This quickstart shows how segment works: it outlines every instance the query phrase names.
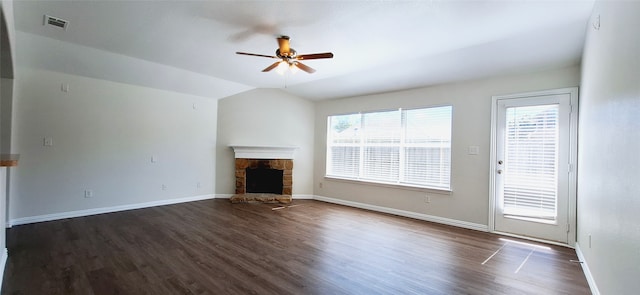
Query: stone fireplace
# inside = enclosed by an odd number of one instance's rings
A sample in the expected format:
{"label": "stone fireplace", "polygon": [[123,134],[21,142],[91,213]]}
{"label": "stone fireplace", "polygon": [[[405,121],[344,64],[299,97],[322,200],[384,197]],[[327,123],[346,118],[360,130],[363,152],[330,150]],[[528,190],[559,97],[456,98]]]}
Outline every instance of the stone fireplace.
{"label": "stone fireplace", "polygon": [[293,176],[293,153],[296,148],[290,147],[239,146],[232,146],[235,153],[235,193],[230,199],[232,203],[246,203],[250,202],[273,203],[290,203],[292,198]]}

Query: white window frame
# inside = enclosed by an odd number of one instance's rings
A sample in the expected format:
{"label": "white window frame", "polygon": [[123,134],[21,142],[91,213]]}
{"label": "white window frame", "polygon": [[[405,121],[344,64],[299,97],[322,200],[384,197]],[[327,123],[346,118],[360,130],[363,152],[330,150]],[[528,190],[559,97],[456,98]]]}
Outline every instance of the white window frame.
{"label": "white window frame", "polygon": [[[365,112],[331,115],[327,117],[326,162],[325,178],[330,179],[334,179],[343,181],[377,185],[397,187],[422,190],[432,190],[438,192],[451,193],[452,157],[453,105],[439,105],[434,106],[407,109],[383,110]],[[364,160],[363,156],[365,147],[368,146],[364,141],[364,132],[360,132],[359,139],[357,144],[341,144],[333,145],[331,133],[331,118],[334,117],[352,115],[358,115],[362,118],[366,114],[388,112],[390,111],[399,111],[401,117],[400,138],[400,142],[397,146],[399,149],[398,179],[395,181],[381,181],[362,178],[363,173],[362,171]],[[449,133],[448,138],[449,142],[448,153],[448,165],[447,186],[430,185],[426,184],[424,185],[404,182],[405,162],[404,154],[406,146],[417,145],[414,143],[408,143],[405,141],[406,129],[405,111],[449,107]],[[332,157],[331,148],[337,146],[351,146],[359,148],[359,166],[358,177],[331,174]]]}

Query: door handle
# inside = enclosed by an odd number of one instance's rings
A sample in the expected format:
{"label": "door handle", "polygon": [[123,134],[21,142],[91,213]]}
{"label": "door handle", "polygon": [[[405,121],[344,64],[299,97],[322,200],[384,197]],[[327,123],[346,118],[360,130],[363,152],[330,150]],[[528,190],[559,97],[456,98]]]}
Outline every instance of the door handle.
{"label": "door handle", "polygon": [[498,170],[497,171],[498,174],[502,174],[503,171],[500,169]]}

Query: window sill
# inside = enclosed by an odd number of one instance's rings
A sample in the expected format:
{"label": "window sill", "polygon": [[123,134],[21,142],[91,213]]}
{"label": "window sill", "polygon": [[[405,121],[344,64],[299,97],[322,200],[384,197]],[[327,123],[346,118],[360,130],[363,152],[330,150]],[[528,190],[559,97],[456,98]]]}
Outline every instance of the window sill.
{"label": "window sill", "polygon": [[392,188],[408,190],[427,192],[446,195],[451,195],[453,190],[439,188],[427,187],[405,184],[396,184],[390,183],[360,180],[347,178],[343,178],[332,176],[323,176],[327,180],[364,185],[369,185]]}

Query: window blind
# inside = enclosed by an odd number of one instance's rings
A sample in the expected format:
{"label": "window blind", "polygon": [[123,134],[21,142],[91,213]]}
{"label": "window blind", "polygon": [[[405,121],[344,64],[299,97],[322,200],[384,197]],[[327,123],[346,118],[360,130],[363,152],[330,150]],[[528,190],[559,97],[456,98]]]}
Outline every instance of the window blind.
{"label": "window blind", "polygon": [[558,115],[559,105],[512,107],[506,109],[505,165],[504,188],[504,214],[547,219],[555,219],[556,215],[558,156]]}
{"label": "window blind", "polygon": [[378,182],[445,189],[450,189],[451,137],[451,124],[452,106],[416,109],[386,111],[333,116],[328,117],[327,150],[327,176]]}
{"label": "window blind", "polygon": [[360,149],[361,139],[361,114],[344,115],[329,117],[328,136],[327,171],[331,171],[331,175],[341,177],[350,178],[360,174],[360,158],[361,153]]}
{"label": "window blind", "polygon": [[364,137],[363,148],[363,171],[359,178],[380,181],[389,181],[394,182],[398,181],[400,161],[399,157],[400,151],[401,121],[401,110],[382,112],[368,113],[362,114],[362,125]]}
{"label": "window blind", "polygon": [[451,139],[451,120],[452,106],[413,110],[407,110],[405,114],[405,151],[404,182],[411,184],[427,184],[434,187],[447,189],[450,187]]}

